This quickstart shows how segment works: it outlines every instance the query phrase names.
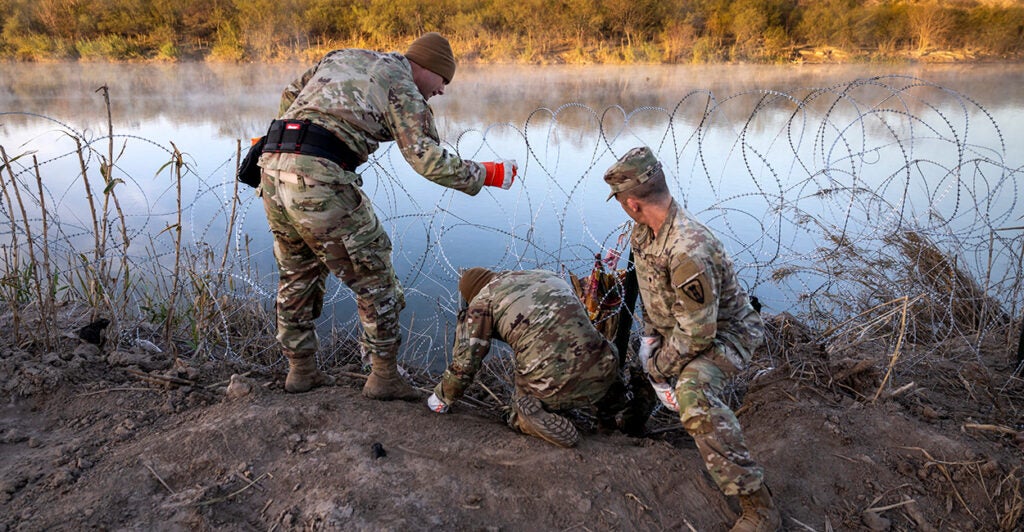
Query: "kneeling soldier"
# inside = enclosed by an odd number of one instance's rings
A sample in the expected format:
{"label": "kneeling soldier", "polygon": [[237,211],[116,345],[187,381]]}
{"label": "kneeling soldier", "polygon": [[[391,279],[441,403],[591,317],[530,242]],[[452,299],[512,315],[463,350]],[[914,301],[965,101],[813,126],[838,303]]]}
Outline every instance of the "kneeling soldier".
{"label": "kneeling soldier", "polygon": [[764,469],[751,457],[738,418],[722,398],[727,380],[743,370],[764,338],[764,324],[739,281],[732,261],[719,238],[675,201],[668,187],[662,165],[648,147],[638,147],[629,151],[605,172],[604,179],[622,208],[636,223],[630,238],[646,326],[639,356],[662,400],[679,412],[683,428],[692,436],[710,475],[725,495],[738,495],[743,513],[731,532],[771,532],[781,527],[781,517],[764,482]]}
{"label": "kneeling soldier", "polygon": [[508,426],[562,447],[573,447],[579,441],[579,434],[572,422],[558,412],[594,405],[597,409],[599,424],[613,428],[615,415],[625,406],[625,388],[619,377],[615,348],[593,326],[584,307],[568,283],[552,272],[540,270],[494,272],[483,268],[472,268],[463,273],[459,283],[459,291],[468,306],[459,313],[452,361],[428,400],[428,405],[434,412],[443,413],[462,396],[473,380],[490,348],[492,338],[505,341],[512,348],[514,364],[514,392]]}

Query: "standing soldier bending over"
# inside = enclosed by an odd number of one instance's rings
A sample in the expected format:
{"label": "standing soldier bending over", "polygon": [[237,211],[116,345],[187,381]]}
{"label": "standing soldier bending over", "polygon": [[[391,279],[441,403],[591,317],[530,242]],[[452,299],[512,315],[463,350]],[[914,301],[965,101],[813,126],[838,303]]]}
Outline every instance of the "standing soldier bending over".
{"label": "standing soldier bending over", "polygon": [[406,303],[391,263],[392,244],[361,187],[362,177],[355,171],[382,142],[395,140],[403,156],[417,173],[443,186],[475,195],[486,185],[508,189],[517,173],[514,161],[479,163],[462,159],[441,147],[428,99],[442,94],[455,73],[455,60],[447,39],[436,33],[428,33],[415,40],[404,55],[356,49],[333,50],[283,91],[278,119],[271,124],[259,164],[262,169],[262,194],[280,273],[277,301],[277,337],[290,365],[284,388],[290,392],[303,392],[325,383],[326,377],[317,369],[315,355],[319,345],[314,323],[322,311],[325,277],[329,272],[339,277],[355,294],[362,328],[361,346],[372,362],[372,372],[363,389],[364,396],[376,399],[415,399],[419,394],[397,373],[397,356],[400,344],[399,313]]}
{"label": "standing soldier bending over", "polygon": [[468,305],[458,316],[452,361],[427,401],[433,411],[443,413],[462,396],[473,380],[490,348],[492,338],[505,341],[513,350],[514,372],[514,391],[509,426],[562,447],[573,447],[579,441],[579,434],[572,422],[556,412],[594,405],[597,409],[599,422],[606,428],[615,427],[615,416],[625,405],[625,388],[619,377],[615,349],[589,320],[586,310],[568,283],[552,272],[540,270],[494,272],[483,268],[471,268],[463,273],[459,283],[459,292]]}
{"label": "standing soldier bending over", "polygon": [[[625,212],[636,222],[631,240],[645,324],[639,356],[656,389],[663,385],[669,395],[673,393],[683,426],[693,438],[711,476],[726,495],[738,495],[743,512],[732,531],[775,531],[781,524],[780,516],[764,483],[764,471],[751,457],[736,416],[720,397],[727,380],[746,366],[754,350],[763,343],[763,323],[737,279],[733,264],[715,234],[688,214],[670,195],[662,167],[648,147],[633,148],[606,171],[604,179]],[[674,390],[668,385],[675,379]]]}

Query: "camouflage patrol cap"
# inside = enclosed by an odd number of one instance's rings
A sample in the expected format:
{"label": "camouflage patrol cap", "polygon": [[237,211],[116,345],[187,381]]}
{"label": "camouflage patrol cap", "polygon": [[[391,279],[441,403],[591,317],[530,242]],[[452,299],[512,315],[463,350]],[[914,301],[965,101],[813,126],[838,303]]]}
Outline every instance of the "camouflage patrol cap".
{"label": "camouflage patrol cap", "polygon": [[605,201],[609,200],[618,193],[635,187],[648,181],[653,177],[663,174],[662,166],[649,148],[644,146],[631,149],[605,172],[603,179],[611,188],[611,192]]}
{"label": "camouflage patrol cap", "polygon": [[452,50],[448,40],[437,32],[430,32],[424,34],[413,42],[405,53],[405,57],[432,72],[441,76],[446,84],[450,83],[456,70],[456,64]]}

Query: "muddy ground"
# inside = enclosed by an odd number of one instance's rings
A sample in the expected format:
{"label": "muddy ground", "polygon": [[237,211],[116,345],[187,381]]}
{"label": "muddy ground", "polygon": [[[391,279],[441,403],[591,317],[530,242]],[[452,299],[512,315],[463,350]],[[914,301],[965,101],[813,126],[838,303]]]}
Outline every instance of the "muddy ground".
{"label": "muddy ground", "polygon": [[[98,347],[66,334],[49,350],[4,339],[0,359],[0,531],[110,529],[173,530],[727,530],[739,511],[736,501],[722,496],[708,478],[691,441],[667,412],[656,412],[645,438],[593,432],[582,414],[577,419],[585,434],[578,448],[564,450],[512,431],[500,423],[498,404],[480,386],[449,415],[437,416],[420,403],[371,401],[360,396],[363,370],[357,362],[329,369],[337,384],[297,396],[283,393],[283,373],[170,354],[143,343]],[[764,465],[787,530],[1022,530],[1024,507],[1022,480],[1024,384],[1015,371],[1016,343],[986,340],[981,346],[946,341],[940,347],[904,345],[893,373],[885,377],[892,353],[865,345],[849,350],[815,344],[811,334],[782,316],[771,317],[773,339],[729,393],[755,457]],[[430,380],[418,375],[415,382],[427,390]],[[69,333],[82,324],[67,323]]]}

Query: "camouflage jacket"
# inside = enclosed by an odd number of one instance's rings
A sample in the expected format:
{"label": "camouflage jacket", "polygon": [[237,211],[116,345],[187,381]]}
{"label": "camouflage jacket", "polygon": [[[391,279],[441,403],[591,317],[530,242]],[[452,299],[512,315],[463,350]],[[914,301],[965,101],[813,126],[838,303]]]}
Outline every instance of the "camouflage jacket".
{"label": "camouflage jacket", "polygon": [[498,272],[495,278],[482,289],[459,315],[452,361],[435,390],[440,399],[450,405],[461,397],[474,378],[490,348],[492,339],[504,340],[513,350],[514,378],[517,392],[535,396],[552,408],[558,409],[584,406],[583,398],[600,398],[618,375],[615,348],[592,326],[584,307],[567,282],[552,272],[540,270]]}
{"label": "camouflage jacket", "polygon": [[[662,352],[658,358],[667,357],[660,365],[670,364],[674,373],[695,357],[716,348],[721,350],[721,342],[726,341],[737,351],[742,360],[731,360],[740,369],[749,361],[752,353],[763,341],[763,321],[751,305],[747,294],[738,282],[732,261],[727,255],[721,242],[709,229],[693,218],[673,199],[667,217],[657,236],[650,227],[638,223],[634,228],[631,239],[645,321],[645,335],[662,337]],[[724,352],[727,358],[734,358],[731,352]]]}
{"label": "camouflage jacket", "polygon": [[[404,157],[417,173],[441,185],[474,195],[482,189],[486,171],[480,163],[464,160],[440,146],[432,111],[414,83],[410,64],[404,56],[396,53],[382,53],[358,49],[333,50],[285,89],[280,102],[279,119],[308,119],[332,132],[352,149],[362,164],[378,147],[380,142],[395,141]],[[359,180],[356,174],[344,171],[333,162],[312,156],[293,154],[266,153],[261,156],[260,166],[265,169],[292,172],[323,182],[349,183]]]}

